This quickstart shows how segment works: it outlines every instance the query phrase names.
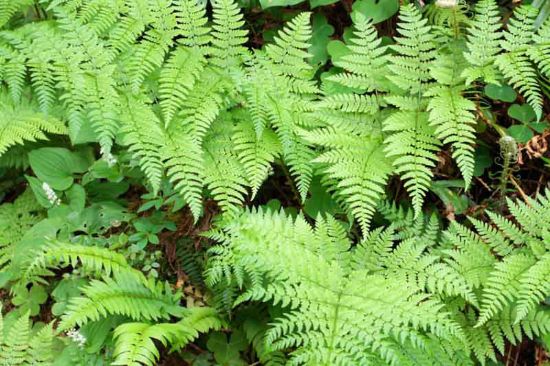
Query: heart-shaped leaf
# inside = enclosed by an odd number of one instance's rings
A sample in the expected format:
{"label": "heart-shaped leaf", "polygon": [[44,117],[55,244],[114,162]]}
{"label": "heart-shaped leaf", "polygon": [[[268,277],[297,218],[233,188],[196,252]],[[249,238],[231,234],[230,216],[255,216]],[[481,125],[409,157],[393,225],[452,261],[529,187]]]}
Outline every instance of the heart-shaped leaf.
{"label": "heart-shaped leaf", "polygon": [[508,115],[512,118],[524,123],[528,123],[535,120],[537,117],[534,111],[530,105],[526,104],[520,105],[514,104],[508,108]]}
{"label": "heart-shaped leaf", "polygon": [[514,89],[507,85],[489,84],[485,86],[484,91],[485,95],[492,99],[510,103],[515,101],[517,97],[517,94]]}
{"label": "heart-shaped leaf", "polygon": [[323,64],[327,61],[328,57],[327,46],[330,40],[330,36],[334,33],[334,27],[328,23],[326,17],[320,13],[314,15],[312,24],[313,28],[313,32],[311,38],[309,52],[313,57],[310,58],[310,63],[315,65],[319,64]]}
{"label": "heart-shaped leaf", "polygon": [[280,6],[290,6],[298,4],[304,2],[304,0],[260,0],[260,4],[263,9]]}
{"label": "heart-shaped leaf", "polygon": [[521,143],[525,143],[531,139],[534,135],[533,131],[528,127],[524,125],[516,125],[509,127],[507,130],[508,134],[514,138],[517,142]]}
{"label": "heart-shaped leaf", "polygon": [[399,0],[358,0],[353,4],[351,17],[354,21],[356,16],[359,13],[372,20],[374,24],[379,23],[392,17],[399,9]]}

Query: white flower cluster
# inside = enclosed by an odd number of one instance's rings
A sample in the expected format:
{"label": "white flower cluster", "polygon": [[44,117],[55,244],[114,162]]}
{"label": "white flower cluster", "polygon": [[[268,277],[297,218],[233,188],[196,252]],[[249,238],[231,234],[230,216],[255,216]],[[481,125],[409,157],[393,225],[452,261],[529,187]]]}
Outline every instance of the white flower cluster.
{"label": "white flower cluster", "polygon": [[458,0],[437,0],[434,4],[438,7],[445,8],[452,8],[457,6],[458,4]]}
{"label": "white flower cluster", "polygon": [[61,204],[61,201],[55,192],[49,185],[49,184],[45,182],[42,184],[42,188],[47,197],[47,198],[51,204],[56,205],[56,206]]}
{"label": "white flower cluster", "polygon": [[66,336],[69,338],[74,342],[81,348],[83,348],[86,342],[86,337],[82,335],[79,331],[73,328],[66,332]]}
{"label": "white flower cluster", "polygon": [[109,152],[101,154],[103,158],[107,163],[109,167],[110,167],[114,166],[117,162],[117,159]]}

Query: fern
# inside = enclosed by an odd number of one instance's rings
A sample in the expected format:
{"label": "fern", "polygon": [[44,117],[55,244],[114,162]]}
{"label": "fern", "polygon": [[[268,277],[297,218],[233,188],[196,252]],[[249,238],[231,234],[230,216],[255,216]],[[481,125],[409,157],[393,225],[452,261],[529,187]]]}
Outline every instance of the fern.
{"label": "fern", "polygon": [[12,203],[5,203],[0,206],[0,226],[3,230],[0,230],[0,270],[8,266],[13,258],[16,245],[23,237],[29,229],[43,218],[41,208],[34,198],[31,191],[29,190],[22,194]]}
{"label": "fern", "polygon": [[60,329],[69,329],[76,325],[81,326],[91,321],[96,321],[103,317],[116,314],[127,316],[134,320],[150,320],[167,319],[171,316],[181,316],[182,310],[178,303],[179,294],[173,294],[168,284],[156,283],[152,280],[145,283],[136,280],[135,277],[121,274],[113,279],[106,277],[102,280],[92,280],[89,285],[82,289],[84,296],[72,298],[59,326]]}
{"label": "fern", "polygon": [[385,155],[381,137],[370,137],[367,131],[345,125],[335,125],[308,134],[306,139],[312,143],[324,147],[327,151],[318,156],[314,161],[326,166],[323,170],[327,177],[336,181],[334,189],[350,209],[350,211],[359,222],[361,229],[364,234],[368,232],[369,224],[380,198],[384,195],[384,187],[392,171],[391,162]]}
{"label": "fern", "polygon": [[242,28],[244,21],[239,9],[237,3],[230,0],[215,0],[212,2],[213,12],[212,41],[213,48],[211,52],[214,57],[214,64],[224,67],[233,66],[241,62],[246,53],[246,49],[242,46],[246,41],[246,36],[248,32]]}
{"label": "fern", "polygon": [[204,61],[203,53],[200,49],[194,48],[188,49],[180,47],[175,50],[168,60],[166,64],[162,69],[159,79],[160,84],[159,89],[161,100],[160,104],[163,109],[165,122],[169,123],[176,112],[181,106],[186,96],[198,78],[203,68]]}
{"label": "fern", "polygon": [[46,325],[36,332],[30,330],[31,324],[28,313],[18,317],[9,329],[4,334],[3,327],[3,316],[0,311],[0,365],[11,366],[37,365],[42,366],[53,365],[54,358],[53,347],[54,332],[52,328],[52,324]]}
{"label": "fern", "polygon": [[401,36],[396,38],[397,44],[391,47],[398,54],[388,57],[391,63],[389,68],[392,73],[387,77],[407,94],[401,95],[390,95],[386,100],[400,109],[385,120],[383,130],[393,133],[385,139],[387,155],[395,157],[393,163],[396,172],[405,180],[405,186],[412,199],[412,203],[416,213],[420,212],[424,196],[428,188],[433,175],[431,171],[437,159],[435,152],[439,150],[440,143],[434,136],[434,130],[428,123],[428,117],[425,111],[425,102],[422,98],[430,79],[430,66],[435,56],[434,47],[434,36],[426,20],[422,18],[419,12],[412,4],[401,8],[399,29]]}
{"label": "fern", "polygon": [[128,150],[132,153],[133,157],[139,161],[139,165],[145,174],[155,194],[159,190],[164,169],[162,152],[161,149],[164,143],[162,139],[164,133],[160,125],[160,121],[146,102],[146,98],[137,98],[130,96],[126,96],[122,108],[123,114],[121,120],[121,131],[124,141],[123,143],[129,145]]}
{"label": "fern", "polygon": [[104,248],[65,243],[57,241],[53,241],[43,246],[37,251],[33,253],[34,255],[27,264],[23,279],[25,281],[44,281],[39,277],[53,275],[50,269],[59,268],[80,264],[84,270],[97,275],[125,275],[139,281],[144,282],[145,280],[142,274],[129,265],[123,255]]}
{"label": "fern", "polygon": [[59,119],[42,113],[31,103],[26,102],[16,103],[12,103],[3,90],[0,94],[0,107],[1,111],[0,124],[0,155],[4,154],[11,146],[22,144],[26,141],[34,141],[47,139],[46,133],[57,134],[66,134],[67,130],[65,126]]}
{"label": "fern", "polygon": [[[444,233],[445,241],[443,252],[449,259],[449,264],[462,274],[468,283],[475,288],[482,289],[478,319],[470,325],[481,330],[471,332],[486,332],[501,352],[504,337],[514,344],[521,339],[522,331],[530,337],[545,334],[548,322],[540,304],[548,295],[550,290],[545,279],[548,275],[548,259],[547,246],[543,243],[547,234],[549,201],[547,192],[536,200],[529,199],[528,203],[507,202],[517,224],[496,214],[489,213],[493,225],[487,224],[475,219],[471,219],[478,233],[458,224],[454,224]],[[541,319],[539,326],[533,324],[533,319]]]}
{"label": "fern", "polygon": [[[222,239],[222,249],[215,250],[222,255],[213,257],[208,274],[209,283],[223,281],[224,273],[231,272],[238,284],[244,284],[244,293],[236,300],[236,304],[250,300],[265,301],[280,305],[286,310],[283,316],[276,319],[266,336],[266,341],[274,350],[298,347],[293,354],[293,364],[368,364],[372,362],[404,363],[411,362],[410,355],[402,351],[401,344],[413,348],[427,343],[430,332],[441,339],[460,339],[462,335],[458,325],[449,320],[441,309],[442,305],[405,277],[394,277],[391,271],[372,273],[360,266],[356,267],[352,264],[353,253],[343,230],[334,219],[320,220],[315,231],[300,216],[295,221],[281,213],[255,211],[244,213],[234,222],[211,235],[215,239]],[[435,356],[430,352],[426,357],[433,361]],[[434,350],[442,344],[432,344]],[[385,289],[383,293],[379,292],[380,287]],[[348,327],[351,321],[355,327]]]}
{"label": "fern", "polygon": [[0,27],[3,27],[10,19],[12,17],[18,12],[22,10],[31,5],[32,5],[32,1],[28,0],[0,0]]}
{"label": "fern", "polygon": [[470,185],[474,172],[475,119],[474,112],[476,108],[476,104],[463,96],[464,89],[461,78],[455,76],[461,73],[463,63],[460,56],[455,53],[447,57],[443,56],[440,57],[432,72],[439,84],[428,90],[425,96],[431,97],[428,106],[430,125],[437,127],[433,133],[444,143],[452,146],[452,155],[458,166],[464,179],[466,189]]}
{"label": "fern", "polygon": [[194,339],[201,333],[220,328],[221,323],[215,312],[211,309],[207,308],[190,308],[185,311],[183,319],[176,323],[160,323],[156,324],[140,323],[126,323],[119,326],[115,329],[114,336],[116,343],[114,353],[115,361],[112,365],[154,365],[159,357],[159,353],[153,340],[161,342],[165,346],[172,344],[174,349],[178,349]]}
{"label": "fern", "polygon": [[483,79],[485,82],[498,84],[498,78],[496,70],[493,63],[496,55],[500,52],[500,46],[499,42],[503,34],[499,31],[501,27],[498,7],[494,0],[481,0],[476,5],[474,18],[468,30],[469,32],[467,45],[468,51],[463,54],[470,65],[464,70],[463,74],[468,84],[478,79]]}
{"label": "fern", "polygon": [[530,62],[527,50],[531,39],[529,32],[533,30],[533,25],[536,15],[536,9],[526,6],[518,8],[514,13],[514,18],[510,20],[507,31],[504,34],[504,38],[501,42],[501,47],[507,52],[498,56],[495,61],[497,65],[507,80],[525,96],[527,101],[535,112],[538,120],[542,117],[542,96],[540,88],[538,84],[536,70]]}

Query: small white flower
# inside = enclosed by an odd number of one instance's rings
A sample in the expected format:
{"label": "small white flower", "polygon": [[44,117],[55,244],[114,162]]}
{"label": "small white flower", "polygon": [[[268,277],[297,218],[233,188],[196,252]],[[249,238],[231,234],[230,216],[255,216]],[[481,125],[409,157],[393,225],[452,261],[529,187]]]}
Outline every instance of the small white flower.
{"label": "small white flower", "polygon": [[49,184],[45,182],[42,184],[42,188],[47,197],[47,198],[52,205],[56,205],[57,206],[61,204],[61,201],[55,192],[49,185]]}
{"label": "small white flower", "polygon": [[109,152],[103,154],[103,158],[107,163],[109,167],[110,167],[114,166],[117,162],[117,159]]}
{"label": "small white flower", "polygon": [[458,0],[437,0],[435,3],[436,6],[442,8],[452,8],[457,6],[458,4]]}
{"label": "small white flower", "polygon": [[66,332],[66,336],[72,340],[74,342],[81,348],[83,348],[86,342],[86,337],[79,332],[80,331],[73,328]]}

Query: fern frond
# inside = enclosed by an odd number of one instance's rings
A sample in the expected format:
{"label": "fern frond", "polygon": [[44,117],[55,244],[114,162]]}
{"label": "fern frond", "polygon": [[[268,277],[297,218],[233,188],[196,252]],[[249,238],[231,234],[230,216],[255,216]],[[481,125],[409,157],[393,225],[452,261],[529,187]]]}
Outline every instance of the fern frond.
{"label": "fern frond", "polygon": [[311,38],[310,13],[300,13],[285,26],[276,36],[273,43],[266,46],[266,53],[275,65],[279,66],[282,73],[288,75],[299,77],[304,77],[311,70],[311,66],[304,60],[312,56],[306,52],[310,45],[308,40]]}
{"label": "fern frond", "polygon": [[164,119],[168,125],[174,115],[182,105],[189,91],[199,78],[206,60],[204,59],[203,52],[200,48],[191,48],[177,47],[161,70],[159,81],[160,104],[163,111]]}
{"label": "fern frond", "polygon": [[243,166],[234,152],[235,147],[231,139],[232,120],[229,116],[223,115],[215,123],[210,134],[205,137],[204,150],[205,151],[204,164],[205,170],[209,172],[205,177],[205,184],[209,189],[213,197],[218,203],[223,211],[232,214],[238,211],[244,200],[249,184],[247,176]]}
{"label": "fern frond", "polygon": [[162,156],[165,161],[166,173],[175,190],[181,194],[189,206],[195,220],[200,217],[202,210],[202,190],[204,178],[204,160],[202,151],[199,144],[192,139],[192,135],[189,130],[174,127],[169,129],[164,136],[164,143],[162,149]]}
{"label": "fern frond", "polygon": [[431,169],[435,167],[437,160],[436,152],[440,150],[440,142],[434,136],[435,129],[429,125],[427,112],[418,111],[399,111],[394,113],[384,121],[383,130],[392,133],[385,138],[385,151],[388,156],[395,157],[393,163],[395,170],[405,182],[404,184],[412,199],[412,203],[416,216],[420,213],[424,197],[430,186],[433,174]]}
{"label": "fern frond", "polygon": [[127,62],[127,67],[132,89],[134,93],[138,93],[147,75],[161,66],[168,51],[173,42],[171,32],[161,32],[153,28],[145,34],[142,42],[132,47],[132,52],[131,56]]}
{"label": "fern frond", "polygon": [[388,77],[393,83],[402,89],[409,92],[413,95],[424,92],[423,85],[427,83],[431,78],[430,74],[431,62],[435,58],[434,41],[435,36],[430,27],[427,23],[427,19],[423,19],[418,9],[411,3],[400,8],[398,28],[399,36],[395,38],[396,44],[390,46],[397,54],[388,56],[390,63],[389,68],[391,73]]}
{"label": "fern frond", "polygon": [[127,16],[122,17],[109,32],[108,44],[114,49],[119,51],[123,51],[133,44],[136,40],[143,32],[146,26],[150,21],[150,14],[147,5],[147,0],[126,1],[127,9]]}
{"label": "fern frond", "polygon": [[14,145],[23,144],[27,141],[47,140],[46,133],[59,134],[67,134],[67,129],[61,121],[51,115],[47,115],[36,110],[34,106],[27,102],[13,103],[3,91],[0,95],[0,155],[6,152],[8,148]]}
{"label": "fern frond", "polygon": [[507,31],[504,34],[504,38],[501,42],[501,47],[508,52],[498,56],[495,60],[497,66],[510,84],[524,95],[528,103],[534,109],[538,121],[542,115],[542,95],[540,87],[537,80],[537,73],[529,58],[527,49],[531,39],[531,33],[533,29],[533,24],[537,13],[535,8],[527,6],[521,6],[514,13],[514,17],[510,20]]}
{"label": "fern frond", "polygon": [[520,288],[520,278],[534,265],[535,261],[533,257],[523,254],[516,254],[505,257],[503,261],[496,264],[494,270],[490,275],[484,288],[480,313],[477,325],[481,325],[488,321],[493,316],[505,308],[507,304],[515,299]]}
{"label": "fern frond", "polygon": [[468,84],[472,83],[474,80],[481,79],[488,83],[498,84],[498,77],[493,62],[495,57],[501,50],[499,42],[502,36],[502,32],[499,32],[501,25],[498,6],[494,0],[481,0],[476,4],[475,11],[475,16],[468,29],[467,44],[468,51],[464,52],[464,56],[471,66],[465,69],[462,75],[465,77]]}
{"label": "fern frond", "polygon": [[41,366],[48,366],[53,365],[54,359],[54,336],[53,323],[43,326],[32,338],[30,342],[30,347],[28,351],[29,357],[32,365]]}
{"label": "fern frond", "polygon": [[232,0],[214,0],[212,3],[213,10],[212,43],[213,48],[210,53],[214,56],[213,63],[222,67],[234,66],[241,63],[246,53],[246,49],[242,46],[247,40],[248,31],[243,28],[244,20],[237,3]]}
{"label": "fern frond", "polygon": [[119,109],[120,105],[120,97],[115,89],[112,77],[113,67],[109,67],[96,72],[85,79],[86,87],[85,86],[86,93],[84,99],[88,111],[87,115],[94,129],[98,136],[102,154],[105,155],[110,153],[116,134],[120,127]]}
{"label": "fern frond", "polygon": [[113,365],[121,365],[134,366],[143,365],[150,366],[155,365],[159,357],[159,353],[154,342],[158,341],[165,346],[171,344],[174,348],[179,349],[198,336],[200,332],[206,332],[211,329],[219,329],[221,325],[220,320],[210,308],[190,308],[185,311],[184,318],[180,321],[176,323],[161,323],[157,324],[139,323],[125,323],[117,327],[114,332],[114,337],[116,341],[114,353],[115,360]]}
{"label": "fern frond", "polygon": [[358,14],[354,24],[354,36],[346,46],[351,50],[351,54],[343,56],[334,62],[335,65],[348,71],[348,73],[341,73],[328,77],[328,80],[336,82],[347,87],[356,88],[369,92],[375,90],[384,91],[386,87],[386,82],[385,75],[387,71],[386,67],[387,61],[385,55],[387,47],[381,45],[382,39],[377,37],[377,32],[371,21],[360,14]]}
{"label": "fern frond", "polygon": [[53,241],[40,248],[33,256],[27,266],[24,274],[23,279],[29,281],[42,281],[38,276],[52,275],[51,269],[56,268],[61,268],[69,266],[75,267],[80,265],[85,271],[99,275],[125,275],[133,277],[136,280],[144,281],[143,275],[129,265],[123,255],[109,249],[92,246],[87,246],[75,244],[71,244],[58,241]]}
{"label": "fern frond", "polygon": [[326,151],[322,152],[313,162],[325,165],[324,174],[337,182],[335,187],[337,195],[343,198],[354,217],[358,220],[363,234],[368,233],[369,224],[379,201],[384,194],[384,188],[388,178],[392,171],[391,161],[386,156],[381,138],[367,135],[363,132],[329,126],[329,127],[306,134],[306,140],[311,143],[323,147]]}
{"label": "fern frond", "polygon": [[[327,235],[334,226],[325,224],[321,219],[315,232],[301,216],[294,220],[282,214],[258,211],[244,213],[214,236],[220,238],[225,249],[213,263],[214,267],[226,262],[236,275],[251,276],[249,281],[244,281],[246,291],[238,298],[237,303],[252,300],[274,303],[289,309],[275,321],[266,335],[266,343],[273,345],[273,350],[296,348],[292,355],[294,364],[336,365],[367,364],[374,360],[397,364],[402,357],[412,363],[409,354],[401,355],[401,344],[410,342],[411,347],[423,348],[430,334],[437,335],[440,339],[459,340],[462,336],[458,325],[447,318],[440,303],[403,278],[393,278],[391,272],[371,274],[363,269],[350,270],[350,240],[341,237],[344,231],[336,229],[334,236]],[[214,274],[220,270],[212,268],[209,273]],[[442,347],[438,340],[432,347]],[[253,279],[258,276],[259,282]]]}
{"label": "fern frond", "polygon": [[153,279],[146,282],[136,280],[135,277],[124,274],[120,274],[113,279],[106,277],[101,280],[93,280],[82,289],[83,296],[71,298],[59,327],[61,329],[69,329],[76,325],[81,326],[91,321],[96,321],[103,317],[114,314],[123,315],[137,321],[167,319],[171,316],[179,316],[183,313],[179,303],[180,294],[173,294],[169,284],[155,283]]}
{"label": "fern frond", "polygon": [[548,252],[536,261],[538,262],[528,269],[520,279],[520,286],[517,303],[517,312],[515,320],[517,322],[523,320],[535,306],[545,299],[550,293],[550,284],[548,280],[550,276],[550,252]]}
{"label": "fern frond", "polygon": [[529,48],[527,52],[531,60],[538,66],[539,72],[543,75],[548,78],[550,77],[550,21],[547,20],[543,25],[532,38],[533,44]]}
{"label": "fern frond", "polygon": [[431,89],[427,95],[432,97],[429,102],[428,106],[430,125],[435,126],[435,134],[444,144],[451,144],[452,148],[452,155],[456,162],[461,172],[465,182],[465,187],[468,188],[473,177],[474,163],[475,127],[474,129],[475,119],[474,111],[477,109],[475,103],[465,98],[462,94],[462,86],[455,87],[439,86]]}
{"label": "fern frond", "polygon": [[[29,361],[27,353],[30,341],[30,326],[29,311],[16,320],[12,327],[9,329],[5,338],[0,334],[2,342],[0,342],[0,365],[20,366],[27,365]],[[2,316],[0,313],[0,322],[2,322]]]}
{"label": "fern frond", "polygon": [[163,173],[163,161],[161,152],[163,131],[160,126],[160,121],[152,110],[150,105],[146,104],[145,98],[136,98],[132,96],[126,95],[123,98],[121,118],[121,132],[123,136],[123,143],[129,146],[129,150],[135,159],[139,160],[139,165],[149,181],[155,195],[159,189]]}
{"label": "fern frond", "polygon": [[264,130],[259,136],[255,130],[252,121],[248,120],[241,120],[236,126],[232,138],[239,161],[243,164],[245,170],[252,189],[252,199],[256,195],[261,185],[267,177],[271,169],[271,165],[280,154],[282,149],[275,133],[270,130]]}
{"label": "fern frond", "polygon": [[178,0],[174,2],[176,18],[177,17],[179,32],[185,39],[178,41],[185,46],[193,47],[198,46],[203,46],[207,44],[211,41],[210,32],[210,27],[206,25],[208,21],[206,14],[205,6],[198,2],[191,0]]}
{"label": "fern frond", "polygon": [[0,28],[4,26],[16,13],[32,5],[34,1],[30,0],[0,0]]}

